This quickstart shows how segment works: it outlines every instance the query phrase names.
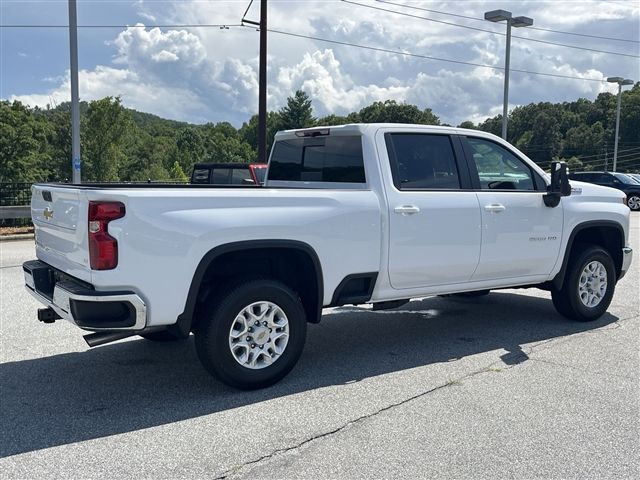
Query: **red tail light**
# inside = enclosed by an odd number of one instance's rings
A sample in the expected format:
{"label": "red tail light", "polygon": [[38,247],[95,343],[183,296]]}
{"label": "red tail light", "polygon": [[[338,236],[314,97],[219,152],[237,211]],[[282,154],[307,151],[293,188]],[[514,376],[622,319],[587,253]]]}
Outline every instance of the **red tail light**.
{"label": "red tail light", "polygon": [[124,217],[125,213],[125,207],[123,203],[119,202],[89,202],[88,224],[90,265],[93,270],[107,270],[115,268],[118,263],[118,248],[117,241],[108,234],[108,224],[110,221]]}

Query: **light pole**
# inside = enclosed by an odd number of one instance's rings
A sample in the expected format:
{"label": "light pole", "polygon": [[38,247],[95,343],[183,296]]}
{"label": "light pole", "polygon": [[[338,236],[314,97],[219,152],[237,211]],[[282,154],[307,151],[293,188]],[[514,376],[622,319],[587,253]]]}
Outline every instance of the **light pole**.
{"label": "light pole", "polygon": [[81,183],[81,168],[80,145],[80,119],[79,104],[78,81],[78,63],[77,40],[77,23],[76,0],[68,0],[69,18],[70,61],[71,108],[72,138],[72,183],[77,184]]}
{"label": "light pole", "polygon": [[615,135],[614,146],[613,167],[612,171],[616,173],[617,163],[618,142],[619,132],[620,113],[621,107],[621,94],[623,85],[632,85],[634,82],[630,79],[624,79],[621,77],[608,77],[606,82],[614,83],[618,83],[617,106],[616,120]]}
{"label": "light pole", "polygon": [[485,12],[484,17],[486,21],[497,22],[506,21],[507,26],[506,39],[505,69],[504,86],[503,110],[502,129],[502,138],[507,140],[507,125],[508,105],[509,83],[510,55],[511,29],[513,27],[519,28],[533,25],[533,19],[523,16],[513,17],[511,12],[504,10],[495,10],[493,11]]}

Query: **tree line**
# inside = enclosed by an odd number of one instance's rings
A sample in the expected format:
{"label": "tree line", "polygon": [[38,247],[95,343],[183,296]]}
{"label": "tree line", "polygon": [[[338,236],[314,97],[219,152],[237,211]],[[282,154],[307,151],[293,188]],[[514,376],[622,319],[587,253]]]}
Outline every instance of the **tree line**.
{"label": "tree line", "polygon": [[[100,100],[81,103],[81,149],[83,181],[101,182],[163,180],[187,181],[195,162],[253,162],[257,160],[257,115],[253,116],[238,129],[228,122],[209,123],[198,125],[163,119],[154,115],[125,108],[119,97],[107,97]],[[594,101],[582,98],[573,102],[551,103],[545,102],[516,107],[509,115],[508,140],[545,169],[553,159],[566,159],[573,169],[591,170],[611,167],[613,152],[616,105],[616,95],[601,92]],[[71,177],[71,128],[69,103],[43,108],[31,108],[17,101],[11,102],[4,100],[0,102],[0,182],[65,181]],[[297,91],[280,110],[267,112],[267,146],[269,150],[277,130],[361,122],[366,123],[381,122],[444,125],[432,110],[390,100],[376,102],[346,116],[332,115],[315,118],[310,97],[303,91]],[[618,171],[640,171],[640,82],[631,89],[622,93]],[[502,118],[498,115],[478,124],[467,121],[458,126],[500,134]]]}

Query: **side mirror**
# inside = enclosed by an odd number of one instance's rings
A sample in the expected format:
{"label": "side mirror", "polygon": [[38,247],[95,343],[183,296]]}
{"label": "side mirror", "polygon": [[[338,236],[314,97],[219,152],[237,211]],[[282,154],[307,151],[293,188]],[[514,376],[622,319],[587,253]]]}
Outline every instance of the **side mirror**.
{"label": "side mirror", "polygon": [[552,162],[551,167],[551,183],[547,188],[547,192],[543,197],[545,205],[552,208],[558,205],[561,197],[571,195],[571,187],[569,183],[567,163],[563,162]]}

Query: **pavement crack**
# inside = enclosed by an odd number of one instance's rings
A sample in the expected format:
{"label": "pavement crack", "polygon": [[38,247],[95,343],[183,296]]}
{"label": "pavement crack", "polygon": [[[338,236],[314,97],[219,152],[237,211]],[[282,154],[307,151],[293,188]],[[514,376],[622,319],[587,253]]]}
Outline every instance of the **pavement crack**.
{"label": "pavement crack", "polygon": [[368,414],[355,418],[336,428],[307,438],[293,445],[276,449],[275,450],[256,459],[245,462],[226,471],[219,476],[215,477],[216,480],[223,480],[247,467],[255,465],[279,455],[298,449],[314,441],[331,436],[340,432],[351,426],[362,422],[388,411],[423,397],[439,390],[460,385],[461,381],[472,377],[479,374],[486,373],[491,366],[487,366],[467,374],[455,379],[450,379],[446,382],[442,384],[399,401],[378,409]]}
{"label": "pavement crack", "polygon": [[578,366],[566,364],[565,363],[548,360],[547,359],[531,358],[530,360],[537,362],[544,363],[549,365],[561,367],[579,371],[598,375],[608,377],[613,377],[625,379],[630,380],[634,380],[634,377],[607,372],[595,372],[591,370],[578,367]]}

